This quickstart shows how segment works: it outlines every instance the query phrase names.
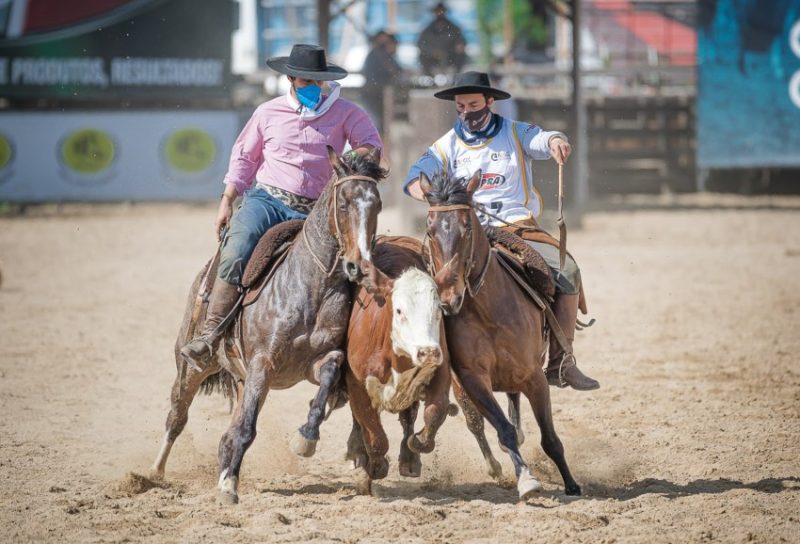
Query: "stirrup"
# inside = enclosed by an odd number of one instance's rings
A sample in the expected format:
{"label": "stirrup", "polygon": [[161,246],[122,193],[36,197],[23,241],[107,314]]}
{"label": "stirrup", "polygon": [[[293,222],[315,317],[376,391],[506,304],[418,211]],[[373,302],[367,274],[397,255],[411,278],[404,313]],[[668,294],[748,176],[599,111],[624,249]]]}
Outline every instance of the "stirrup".
{"label": "stirrup", "polygon": [[[185,353],[186,345],[180,351],[181,355],[185,362],[197,372],[201,372],[205,369],[197,363],[194,358]],[[211,359],[214,355],[214,351],[213,344],[205,336],[200,336],[190,341],[187,345],[197,341],[204,343],[208,350],[208,355],[204,358]]]}
{"label": "stirrup", "polygon": [[[575,356],[571,353],[563,353],[561,360],[558,365],[558,370],[557,374],[553,369],[552,371],[548,362],[548,367],[545,372],[547,376],[549,384],[561,388],[565,388],[570,385],[563,379],[563,374],[564,370],[577,365]],[[557,381],[551,382],[550,377],[553,376],[557,376]]]}

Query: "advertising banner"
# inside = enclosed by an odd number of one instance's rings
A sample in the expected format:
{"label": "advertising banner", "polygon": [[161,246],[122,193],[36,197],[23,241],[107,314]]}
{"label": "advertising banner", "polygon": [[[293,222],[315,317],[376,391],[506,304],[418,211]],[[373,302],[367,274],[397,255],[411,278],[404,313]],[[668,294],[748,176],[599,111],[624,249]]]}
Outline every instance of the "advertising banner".
{"label": "advertising banner", "polygon": [[699,68],[698,109],[698,164],[703,168],[768,167],[800,167],[800,0],[699,0],[698,59]]}
{"label": "advertising banner", "polygon": [[12,99],[53,98],[63,100],[123,100],[128,104],[176,98],[187,99],[226,98],[229,94],[233,3],[229,0],[83,0],[79,2],[59,0],[0,0],[0,96]]}
{"label": "advertising banner", "polygon": [[200,200],[217,198],[224,188],[222,180],[226,170],[231,149],[239,127],[239,120],[234,112],[210,111],[165,112],[160,111],[139,111],[135,112],[72,112],[68,113],[22,112],[0,114],[0,201],[21,202],[152,200]]}

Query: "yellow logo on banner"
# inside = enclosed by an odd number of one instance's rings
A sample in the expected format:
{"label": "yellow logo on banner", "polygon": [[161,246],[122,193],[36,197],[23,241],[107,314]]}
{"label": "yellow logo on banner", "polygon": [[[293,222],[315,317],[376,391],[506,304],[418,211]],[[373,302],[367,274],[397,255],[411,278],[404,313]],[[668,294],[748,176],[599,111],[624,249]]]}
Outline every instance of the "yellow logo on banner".
{"label": "yellow logo on banner", "polygon": [[9,139],[4,135],[0,133],[0,171],[4,170],[8,166],[9,166],[13,158],[13,148]]}
{"label": "yellow logo on banner", "polygon": [[187,128],[172,132],[164,144],[164,154],[167,161],[173,168],[183,173],[194,174],[202,172],[209,168],[214,162],[216,154],[216,145],[209,133],[204,130],[195,128]]}
{"label": "yellow logo on banner", "polygon": [[97,174],[109,168],[115,157],[116,150],[113,139],[105,132],[94,129],[81,129],[71,133],[62,141],[61,150],[61,157],[64,164],[74,171],[83,174]]}

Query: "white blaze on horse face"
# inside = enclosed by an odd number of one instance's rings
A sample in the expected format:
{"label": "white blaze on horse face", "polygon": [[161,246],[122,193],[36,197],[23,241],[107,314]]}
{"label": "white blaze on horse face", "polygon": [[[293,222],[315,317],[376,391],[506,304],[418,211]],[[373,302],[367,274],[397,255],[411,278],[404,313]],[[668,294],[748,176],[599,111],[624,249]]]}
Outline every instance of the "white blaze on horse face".
{"label": "white blaze on horse face", "polygon": [[359,221],[358,230],[358,246],[361,253],[361,258],[365,260],[370,260],[371,258],[369,241],[367,237],[367,221],[369,209],[374,203],[374,197],[371,193],[367,193],[362,196],[357,197],[355,201],[358,212]]}
{"label": "white blaze on horse face", "polygon": [[391,295],[392,309],[392,328],[391,332],[392,348],[395,354],[409,357],[417,367],[431,361],[438,366],[443,361],[440,345],[440,331],[441,317],[440,300],[435,282],[429,275],[419,270],[412,268],[405,271],[395,280]]}

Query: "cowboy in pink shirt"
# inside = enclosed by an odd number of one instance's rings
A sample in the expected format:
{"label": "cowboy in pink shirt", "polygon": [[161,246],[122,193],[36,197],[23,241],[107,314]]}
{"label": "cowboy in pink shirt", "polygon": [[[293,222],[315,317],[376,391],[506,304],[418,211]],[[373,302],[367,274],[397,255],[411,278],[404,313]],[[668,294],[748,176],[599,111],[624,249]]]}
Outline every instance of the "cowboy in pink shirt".
{"label": "cowboy in pink shirt", "polygon": [[[286,74],[291,84],[287,94],[260,105],[253,114],[234,144],[215,225],[218,240],[224,227],[229,226],[221,245],[218,273],[213,286],[203,330],[180,351],[187,363],[199,369],[207,365],[212,353],[214,344],[223,331],[218,327],[233,308],[238,298],[238,288],[246,264],[259,239],[273,225],[293,219],[304,219],[332,176],[326,146],[331,146],[339,155],[350,144],[353,153],[364,155],[374,148],[382,148],[382,143],[374,125],[366,113],[356,105],[339,97],[340,85],[332,81],[346,77],[347,71],[335,65],[327,63],[324,50],[318,46],[297,44],[293,47],[290,56],[271,58],[266,63],[279,73]],[[232,207],[234,200],[244,193],[244,200],[234,217]],[[321,85],[328,81],[329,94],[322,94]]]}

